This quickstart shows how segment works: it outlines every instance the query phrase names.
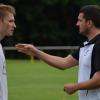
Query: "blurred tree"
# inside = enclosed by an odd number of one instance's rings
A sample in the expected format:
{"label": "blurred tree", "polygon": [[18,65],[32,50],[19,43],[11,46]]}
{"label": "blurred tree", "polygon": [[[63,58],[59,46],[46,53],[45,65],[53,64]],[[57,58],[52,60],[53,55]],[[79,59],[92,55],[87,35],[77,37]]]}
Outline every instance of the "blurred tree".
{"label": "blurred tree", "polygon": [[33,43],[36,45],[79,45],[79,44],[83,38],[80,35],[79,37],[78,31],[75,25],[77,20],[78,13],[81,6],[88,4],[100,4],[99,0],[88,0],[90,1],[84,0],[76,0],[78,1],[70,0],[0,0],[0,3],[4,3],[13,5],[14,6],[15,6],[17,14],[16,17],[16,21],[17,27],[13,38],[9,38],[12,39],[12,42],[5,41],[4,44],[5,45],[10,45],[12,46],[19,42],[29,43]]}

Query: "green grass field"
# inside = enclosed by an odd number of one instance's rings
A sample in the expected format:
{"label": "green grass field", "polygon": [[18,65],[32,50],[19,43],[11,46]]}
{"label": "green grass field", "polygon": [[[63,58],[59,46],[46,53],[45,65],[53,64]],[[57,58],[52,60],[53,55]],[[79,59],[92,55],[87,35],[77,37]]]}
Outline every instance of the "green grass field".
{"label": "green grass field", "polygon": [[41,61],[36,61],[32,62],[29,60],[7,60],[7,72],[8,78],[9,96],[9,100],[78,100],[77,93],[76,93],[72,95],[67,95],[64,91],[63,93],[63,88],[66,83],[78,82],[77,81],[77,67],[72,69],[70,69],[63,71],[53,68]]}

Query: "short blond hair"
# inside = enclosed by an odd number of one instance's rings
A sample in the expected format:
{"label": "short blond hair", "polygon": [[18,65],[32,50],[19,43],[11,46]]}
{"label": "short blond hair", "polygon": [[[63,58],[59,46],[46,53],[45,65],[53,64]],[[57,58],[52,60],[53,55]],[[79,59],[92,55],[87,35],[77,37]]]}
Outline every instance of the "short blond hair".
{"label": "short blond hair", "polygon": [[16,12],[14,7],[10,5],[0,4],[0,20],[3,20],[7,15],[7,13],[13,13],[11,14],[16,15]]}

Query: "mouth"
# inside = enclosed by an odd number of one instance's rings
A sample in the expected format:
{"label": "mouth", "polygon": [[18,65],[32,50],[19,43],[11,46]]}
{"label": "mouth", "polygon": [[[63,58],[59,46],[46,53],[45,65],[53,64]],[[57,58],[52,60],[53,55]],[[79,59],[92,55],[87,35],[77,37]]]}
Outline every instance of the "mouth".
{"label": "mouth", "polygon": [[14,32],[14,29],[12,29],[11,32]]}
{"label": "mouth", "polygon": [[13,35],[14,30],[10,30],[9,33],[9,35]]}

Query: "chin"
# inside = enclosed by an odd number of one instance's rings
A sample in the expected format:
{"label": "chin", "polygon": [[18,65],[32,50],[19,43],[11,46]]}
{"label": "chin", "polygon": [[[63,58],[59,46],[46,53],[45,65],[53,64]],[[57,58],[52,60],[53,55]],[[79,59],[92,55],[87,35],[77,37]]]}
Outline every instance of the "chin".
{"label": "chin", "polygon": [[8,34],[7,37],[12,36],[14,35],[12,34]]}

